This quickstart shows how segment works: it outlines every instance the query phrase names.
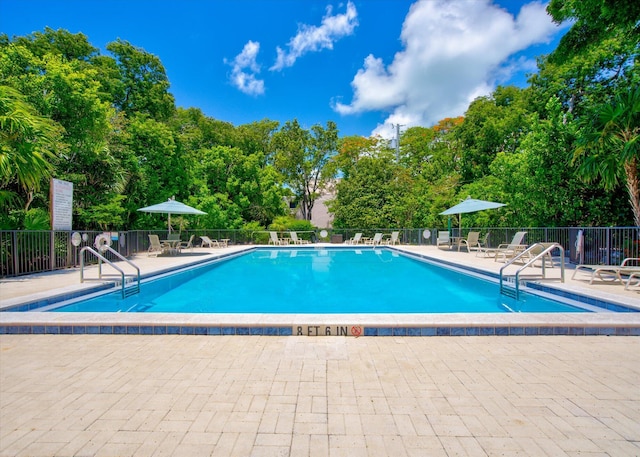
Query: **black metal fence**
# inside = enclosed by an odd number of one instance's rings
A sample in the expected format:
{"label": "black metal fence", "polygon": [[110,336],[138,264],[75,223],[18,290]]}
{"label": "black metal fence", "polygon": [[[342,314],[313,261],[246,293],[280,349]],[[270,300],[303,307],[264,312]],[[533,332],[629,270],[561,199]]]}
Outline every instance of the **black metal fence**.
{"label": "black metal fence", "polygon": [[[526,230],[525,244],[531,244],[538,242],[557,242],[565,248],[565,253],[573,263],[614,265],[629,257],[640,258],[640,227],[556,227],[528,228],[523,227],[493,228],[478,228],[452,229],[452,236],[466,236],[469,231],[480,231],[483,237],[489,231],[489,246],[495,246],[510,242],[516,232]],[[8,277],[75,267],[80,263],[80,250],[86,246],[92,246],[96,237],[105,232],[89,231],[0,231],[0,277]],[[370,237],[379,232],[387,234],[399,230],[401,244],[435,245],[438,231],[445,228],[399,229],[388,228],[364,229],[330,229],[302,232],[298,232],[300,237],[315,242],[341,242],[349,239],[359,232]],[[199,236],[205,235],[213,239],[227,239],[229,244],[267,244],[269,237],[268,231],[227,230],[188,230],[181,233],[181,239],[187,241],[193,234],[195,245],[200,243]],[[166,238],[167,231],[136,231],[106,232],[112,242],[111,247],[126,257],[149,249],[149,234],[157,234],[162,239]],[[89,263],[96,259],[84,259]]]}

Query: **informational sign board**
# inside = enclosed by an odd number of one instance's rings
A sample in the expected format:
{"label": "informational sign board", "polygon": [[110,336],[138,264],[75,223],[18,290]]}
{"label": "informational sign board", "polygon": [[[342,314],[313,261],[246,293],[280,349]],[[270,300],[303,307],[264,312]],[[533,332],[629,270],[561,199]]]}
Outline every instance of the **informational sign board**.
{"label": "informational sign board", "polygon": [[52,178],[50,189],[50,203],[51,225],[53,230],[72,230],[73,187],[73,183]]}

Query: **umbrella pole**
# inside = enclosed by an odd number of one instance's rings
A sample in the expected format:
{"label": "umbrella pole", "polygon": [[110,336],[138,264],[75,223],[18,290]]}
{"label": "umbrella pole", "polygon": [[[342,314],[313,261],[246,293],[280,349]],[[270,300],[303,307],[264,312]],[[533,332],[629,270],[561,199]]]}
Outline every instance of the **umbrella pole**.
{"label": "umbrella pole", "polygon": [[171,213],[168,213],[168,233],[171,233],[172,228],[171,227]]}

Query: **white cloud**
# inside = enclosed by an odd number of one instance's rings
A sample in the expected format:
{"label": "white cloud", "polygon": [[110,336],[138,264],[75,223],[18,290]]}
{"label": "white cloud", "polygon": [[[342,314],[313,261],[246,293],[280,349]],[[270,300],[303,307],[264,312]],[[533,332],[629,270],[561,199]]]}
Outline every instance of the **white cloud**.
{"label": "white cloud", "polygon": [[276,61],[270,70],[275,71],[279,71],[287,67],[293,66],[296,60],[303,55],[309,52],[316,52],[325,49],[333,49],[334,42],[345,36],[351,35],[358,24],[357,17],[357,12],[353,3],[348,1],[345,14],[332,15],[332,8],[329,6],[320,26],[312,26],[304,24],[300,26],[297,34],[288,42],[288,52],[277,46],[277,57]]}
{"label": "white cloud", "polygon": [[543,4],[535,2],[524,5],[516,17],[487,0],[422,0],[413,4],[404,22],[401,37],[404,49],[395,55],[393,62],[386,67],[382,60],[372,55],[366,57],[363,66],[352,79],[353,97],[350,104],[334,103],[334,109],[341,114],[353,114],[368,111],[387,111],[391,113],[384,125],[380,125],[373,133],[389,137],[392,133],[389,123],[398,123],[406,125],[431,125],[443,118],[463,114],[471,101],[478,96],[489,94],[497,84],[507,81],[515,71],[532,68],[530,59],[513,59],[514,54],[538,43],[548,42],[558,29],[546,12]]}
{"label": "white cloud", "polygon": [[260,42],[254,42],[250,40],[244,46],[242,52],[235,57],[233,61],[229,63],[232,67],[230,78],[231,83],[241,91],[249,95],[260,95],[264,93],[265,89],[263,80],[255,78],[260,71],[260,67],[257,63],[256,58],[259,52],[260,46]]}

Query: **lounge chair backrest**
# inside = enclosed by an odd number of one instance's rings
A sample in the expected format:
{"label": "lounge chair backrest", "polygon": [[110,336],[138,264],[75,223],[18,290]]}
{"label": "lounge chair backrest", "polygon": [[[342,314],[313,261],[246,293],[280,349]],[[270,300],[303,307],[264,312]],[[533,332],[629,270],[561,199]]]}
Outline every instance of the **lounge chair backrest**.
{"label": "lounge chair backrest", "polygon": [[204,236],[200,236],[202,243],[201,242],[202,247],[207,246],[211,248],[214,247],[220,247],[220,243],[216,240],[213,240],[207,236],[202,235]]}
{"label": "lounge chair backrest", "polygon": [[477,246],[478,244],[480,232],[475,232],[471,231],[473,232],[469,232],[467,238],[467,242],[469,246]]}
{"label": "lounge chair backrest", "polygon": [[398,242],[399,235],[399,231],[396,231],[392,232],[390,241],[391,241],[392,244],[394,244],[397,242]]}
{"label": "lounge chair backrest", "polygon": [[293,231],[290,231],[290,237],[293,242],[297,244],[299,240],[297,236],[297,233]]}
{"label": "lounge chair backrest", "polygon": [[159,236],[158,235],[148,234],[149,238],[151,247],[155,249],[162,249],[162,246],[159,240]]}
{"label": "lounge chair backrest", "polygon": [[525,237],[527,233],[526,231],[522,231],[516,233],[513,238],[509,245],[509,246],[513,246],[522,245],[523,243],[524,237]]}
{"label": "lounge chair backrest", "polygon": [[360,241],[363,234],[359,232],[358,234],[357,232],[353,238],[353,242],[355,243],[358,243]]}
{"label": "lounge chair backrest", "polygon": [[275,231],[271,231],[269,232],[270,236],[270,240],[275,244],[279,244],[279,241],[277,233]]}
{"label": "lounge chair backrest", "polygon": [[376,233],[373,238],[373,242],[377,244],[378,243],[382,240],[383,233]]}
{"label": "lounge chair backrest", "polygon": [[441,242],[449,242],[450,237],[449,236],[449,232],[447,231],[439,231],[438,234],[438,241]]}

